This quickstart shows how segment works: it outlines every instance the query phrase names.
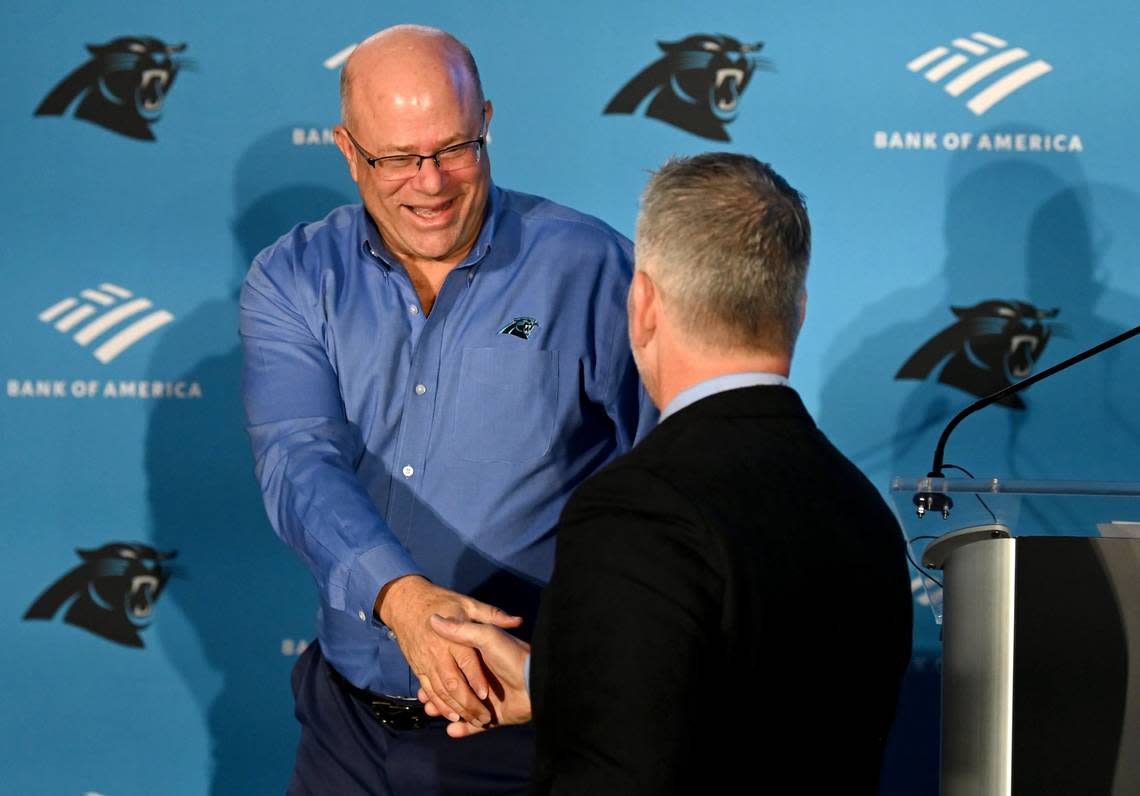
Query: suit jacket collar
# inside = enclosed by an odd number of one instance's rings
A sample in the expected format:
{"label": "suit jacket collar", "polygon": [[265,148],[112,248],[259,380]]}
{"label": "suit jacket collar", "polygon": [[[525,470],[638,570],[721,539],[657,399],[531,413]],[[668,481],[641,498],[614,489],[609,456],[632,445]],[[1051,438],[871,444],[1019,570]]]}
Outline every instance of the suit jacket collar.
{"label": "suit jacket collar", "polygon": [[703,418],[720,417],[757,417],[795,419],[815,424],[795,390],[786,386],[757,386],[723,391],[701,399],[679,410],[661,422],[660,429]]}

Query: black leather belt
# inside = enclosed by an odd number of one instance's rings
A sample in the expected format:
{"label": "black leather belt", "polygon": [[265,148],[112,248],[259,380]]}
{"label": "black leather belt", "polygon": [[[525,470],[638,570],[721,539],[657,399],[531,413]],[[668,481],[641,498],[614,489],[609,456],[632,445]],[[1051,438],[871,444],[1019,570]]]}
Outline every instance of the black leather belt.
{"label": "black leather belt", "polygon": [[342,690],[369,709],[376,720],[381,724],[395,730],[418,730],[430,726],[447,723],[445,718],[428,716],[418,699],[382,695],[356,687],[330,666],[329,670],[334,681]]}

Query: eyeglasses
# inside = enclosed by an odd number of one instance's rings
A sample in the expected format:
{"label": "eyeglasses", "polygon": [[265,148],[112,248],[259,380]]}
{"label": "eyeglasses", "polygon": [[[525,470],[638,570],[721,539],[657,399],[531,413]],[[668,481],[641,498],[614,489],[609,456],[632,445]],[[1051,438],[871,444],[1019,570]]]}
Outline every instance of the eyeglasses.
{"label": "eyeglasses", "polygon": [[479,163],[486,139],[485,134],[475,139],[448,146],[428,155],[410,154],[377,157],[372,155],[362,148],[346,126],[345,131],[353,145],[371,168],[375,169],[383,180],[405,180],[414,177],[419,171],[424,160],[432,160],[441,172],[451,172],[469,168]]}

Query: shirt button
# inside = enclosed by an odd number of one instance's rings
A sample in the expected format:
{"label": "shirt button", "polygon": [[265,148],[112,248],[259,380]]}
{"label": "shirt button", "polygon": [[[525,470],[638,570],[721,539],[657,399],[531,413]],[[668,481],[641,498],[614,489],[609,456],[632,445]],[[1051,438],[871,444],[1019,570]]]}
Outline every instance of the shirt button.
{"label": "shirt button", "polygon": [[414,473],[414,468],[410,465],[406,465],[402,468],[402,472],[405,477],[411,477]]}
{"label": "shirt button", "polygon": [[360,610],[358,613],[359,620],[363,622],[367,621],[367,617],[364,611]]}
{"label": "shirt button", "polygon": [[396,640],[397,637],[394,631],[390,630],[387,631],[387,636],[389,640]]}
{"label": "shirt button", "polygon": [[415,305],[408,305],[408,309],[411,315],[419,315],[419,308]]}
{"label": "shirt button", "polygon": [[419,384],[415,386],[415,391],[417,395],[424,395],[427,391],[427,387],[423,384]]}

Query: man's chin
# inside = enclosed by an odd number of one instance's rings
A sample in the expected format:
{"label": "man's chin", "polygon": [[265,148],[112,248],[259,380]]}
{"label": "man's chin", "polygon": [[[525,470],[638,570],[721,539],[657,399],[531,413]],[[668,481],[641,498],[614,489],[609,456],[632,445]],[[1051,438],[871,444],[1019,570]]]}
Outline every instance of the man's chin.
{"label": "man's chin", "polygon": [[422,233],[405,235],[403,239],[407,253],[414,258],[420,260],[444,262],[455,259],[465,253],[457,243],[457,237],[452,231],[443,231],[427,235]]}

